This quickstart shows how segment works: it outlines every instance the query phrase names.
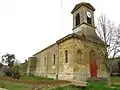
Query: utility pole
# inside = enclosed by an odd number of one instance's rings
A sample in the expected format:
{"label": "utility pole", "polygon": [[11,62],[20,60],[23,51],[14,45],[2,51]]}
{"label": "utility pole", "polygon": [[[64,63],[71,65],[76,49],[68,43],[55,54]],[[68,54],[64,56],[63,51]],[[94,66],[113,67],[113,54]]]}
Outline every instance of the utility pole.
{"label": "utility pole", "polygon": [[61,9],[62,7],[62,0],[61,1]]}

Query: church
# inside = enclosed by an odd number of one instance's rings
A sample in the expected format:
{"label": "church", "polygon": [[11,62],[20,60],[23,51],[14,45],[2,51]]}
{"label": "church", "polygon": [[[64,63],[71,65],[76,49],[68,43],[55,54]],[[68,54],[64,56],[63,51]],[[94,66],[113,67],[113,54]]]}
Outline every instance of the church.
{"label": "church", "polygon": [[31,57],[28,58],[28,63],[27,74],[30,75],[40,76],[63,80],[78,80],[85,81],[89,78],[94,77],[106,77],[106,73],[104,63],[104,58],[102,54],[102,50],[104,50],[104,43],[95,32],[96,26],[95,28],[94,13],[95,9],[90,3],[82,2],[77,4],[76,4],[71,13],[73,16],[73,28],[72,31],[74,32],[60,39],[55,43],[36,53]]}

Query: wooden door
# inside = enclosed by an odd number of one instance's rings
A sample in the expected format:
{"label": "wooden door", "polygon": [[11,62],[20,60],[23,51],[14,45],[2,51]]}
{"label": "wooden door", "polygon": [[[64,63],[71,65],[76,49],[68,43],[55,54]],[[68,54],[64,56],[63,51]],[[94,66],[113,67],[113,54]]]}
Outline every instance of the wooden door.
{"label": "wooden door", "polygon": [[90,71],[91,77],[97,77],[97,66],[96,59],[94,51],[91,51],[90,54]]}

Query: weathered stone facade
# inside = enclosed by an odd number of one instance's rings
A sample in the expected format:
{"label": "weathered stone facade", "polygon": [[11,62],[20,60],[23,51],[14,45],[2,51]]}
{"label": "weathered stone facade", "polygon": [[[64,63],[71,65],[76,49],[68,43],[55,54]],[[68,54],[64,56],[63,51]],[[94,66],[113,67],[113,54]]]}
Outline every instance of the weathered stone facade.
{"label": "weathered stone facade", "polygon": [[[73,33],[66,36],[62,38],[52,45],[48,47],[33,55],[33,57],[35,57],[33,61],[35,60],[34,75],[39,76],[50,77],[58,79],[71,80],[81,80],[85,81],[86,80],[90,77],[96,76],[97,77],[101,77],[106,76],[105,68],[103,62],[104,60],[102,56],[102,51],[101,51],[104,47],[104,43],[97,35],[95,31],[94,20],[94,13],[95,9],[93,8],[91,4],[87,3],[79,3],[81,4],[77,4],[71,13],[73,14]],[[80,15],[80,19],[77,23],[80,25],[76,25],[76,22],[77,18],[75,18],[75,15],[79,13]],[[29,60],[28,69],[28,73],[30,72],[30,68],[33,62],[31,61],[33,60]],[[88,10],[90,14],[91,12],[91,17],[88,18],[86,14],[86,13]],[[89,18],[89,23],[88,21]]]}
{"label": "weathered stone facade", "polygon": [[[37,56],[37,62],[36,67],[37,65],[36,74],[37,76],[41,75],[42,76],[54,77],[52,78],[56,77],[57,65],[58,67],[57,63],[58,59],[58,43],[57,45],[56,43],[52,45],[41,51],[34,55],[36,58]],[[55,56],[55,63],[53,63],[53,60]]]}
{"label": "weathered stone facade", "polygon": [[36,59],[36,57],[29,57],[28,59],[28,63],[27,76],[29,74],[30,75],[34,75],[36,70],[37,57]]}

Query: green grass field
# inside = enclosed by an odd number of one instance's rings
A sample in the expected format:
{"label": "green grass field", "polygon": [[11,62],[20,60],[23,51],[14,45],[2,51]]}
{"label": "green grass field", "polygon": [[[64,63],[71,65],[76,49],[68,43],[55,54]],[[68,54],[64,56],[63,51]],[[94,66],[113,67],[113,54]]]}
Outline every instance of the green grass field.
{"label": "green grass field", "polygon": [[111,77],[112,81],[113,84],[111,88],[108,88],[107,83],[108,82],[88,82],[88,83],[87,87],[83,89],[84,88],[76,87],[71,85],[64,87],[58,87],[54,89],[51,90],[120,90],[120,77]]}
{"label": "green grass field", "polygon": [[[19,84],[19,80],[17,81],[11,80],[7,79],[9,80],[4,80],[5,78],[5,77],[3,77],[4,79],[0,78],[1,79],[0,82],[0,88],[5,88],[9,90],[33,90],[31,89],[34,85],[34,83],[29,84],[31,83],[25,83],[21,81],[23,80],[29,82],[29,80],[32,81],[47,81],[45,82],[56,81],[50,78],[41,77],[37,77],[29,76],[30,77],[25,76],[23,77],[21,77],[20,80],[21,80]],[[7,78],[9,77],[6,77],[6,79]]]}
{"label": "green grass field", "polygon": [[0,80],[0,86],[1,88],[5,88],[9,90],[24,90],[28,89],[28,88],[27,84],[23,84],[13,83],[8,81],[4,81]]}
{"label": "green grass field", "polygon": [[71,85],[64,87],[58,87],[54,89],[50,89],[53,90],[120,90],[120,85],[118,86],[113,86],[110,88],[108,88],[107,83],[103,82],[89,82],[87,87],[83,88],[77,87]]}
{"label": "green grass field", "polygon": [[47,86],[52,86],[62,84],[69,83],[65,81],[56,80],[49,78],[34,76],[36,77],[31,76],[27,77],[28,76],[21,77],[19,80],[13,79],[12,78],[3,76],[3,78],[1,75],[0,80],[0,88],[5,88],[9,90],[35,90],[31,88],[50,88]]}
{"label": "green grass field", "polygon": [[[112,79],[113,85],[114,83],[117,84],[112,86],[112,88],[108,88],[107,83],[105,82],[88,82],[88,84],[86,88],[82,88],[73,86],[71,85],[63,87],[61,87],[59,86],[54,89],[50,89],[53,90],[120,90],[120,77],[112,77]],[[11,80],[6,81],[8,80],[0,80],[0,86],[1,88],[5,88],[9,90],[33,90],[31,89],[33,84],[23,83],[22,82],[20,83],[17,81],[14,82],[13,80],[9,81]],[[26,77],[21,77],[21,80],[26,80],[27,81],[31,80],[36,81],[44,81],[52,83],[52,82],[57,81],[49,78],[39,77],[30,77],[24,76]],[[42,90],[41,88],[40,90]],[[48,88],[47,90],[49,90]]]}

